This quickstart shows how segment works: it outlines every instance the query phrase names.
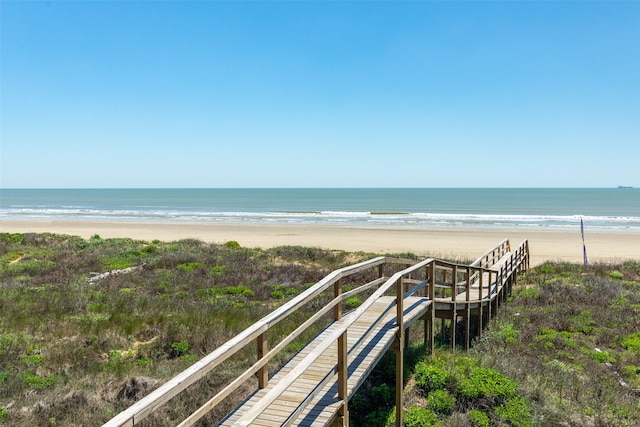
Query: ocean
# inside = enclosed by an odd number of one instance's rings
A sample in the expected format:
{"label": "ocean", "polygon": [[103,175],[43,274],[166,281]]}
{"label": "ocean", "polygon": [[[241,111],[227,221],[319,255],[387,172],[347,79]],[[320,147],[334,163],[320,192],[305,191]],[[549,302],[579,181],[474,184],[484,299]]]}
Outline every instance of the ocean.
{"label": "ocean", "polygon": [[537,229],[578,230],[582,219],[586,229],[619,232],[640,232],[640,188],[578,189],[420,189],[416,188],[298,189],[0,189],[0,220],[92,220],[223,223],[319,224],[373,227]]}

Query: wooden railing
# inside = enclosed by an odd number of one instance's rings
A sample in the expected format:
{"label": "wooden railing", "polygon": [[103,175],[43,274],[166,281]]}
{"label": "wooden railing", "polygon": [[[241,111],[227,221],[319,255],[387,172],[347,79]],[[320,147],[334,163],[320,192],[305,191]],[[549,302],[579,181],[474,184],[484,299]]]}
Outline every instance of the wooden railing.
{"label": "wooden railing", "polygon": [[[314,362],[332,345],[337,344],[337,362],[331,371],[298,406],[283,425],[291,425],[327,384],[337,379],[339,401],[338,419],[346,419],[348,412],[347,380],[348,354],[357,351],[381,323],[390,309],[396,309],[396,336],[393,344],[396,351],[396,408],[402,408],[403,370],[403,352],[405,343],[404,300],[417,294],[432,302],[429,317],[424,320],[430,324],[428,335],[425,324],[425,344],[434,349],[433,325],[440,304],[455,323],[459,310],[466,317],[467,347],[469,340],[469,321],[472,309],[479,313],[478,333],[482,331],[482,320],[485,307],[490,317],[500,301],[504,301],[515,280],[516,273],[525,271],[529,264],[529,243],[525,241],[511,253],[509,241],[505,240],[470,265],[463,265],[430,259],[419,262],[394,258],[380,257],[334,271],[310,288],[260,320],[165,384],[106,423],[104,427],[129,426],[135,425],[226,360],[253,342],[257,343],[257,361],[182,422],[178,426],[190,426],[256,374],[259,388],[266,388],[268,384],[267,363],[313,324],[328,313],[333,312],[334,326],[329,334],[285,376],[263,396],[259,403],[246,411],[234,425],[247,427]],[[333,299],[292,332],[269,350],[267,332],[276,324],[323,293],[333,286]],[[347,347],[348,328],[380,298],[391,291],[395,296],[394,300],[370,326],[364,336],[349,351]],[[350,276],[375,269],[377,278],[343,293],[342,281]],[[344,318],[342,310],[343,303],[347,298],[377,288],[362,304]],[[388,278],[383,276],[383,267],[388,264],[405,267]],[[396,426],[402,426],[403,418],[401,410],[396,413]],[[455,347],[455,331],[451,342]]]}
{"label": "wooden railing", "polygon": [[[518,273],[526,271],[529,266],[529,245],[527,240],[523,241],[514,251],[510,251],[510,243],[507,239],[483,255],[470,265],[463,265],[434,260],[435,266],[434,271],[436,294],[433,299],[436,305],[434,311],[443,317],[450,318],[454,325],[461,313],[465,320],[465,348],[469,349],[470,339],[470,323],[472,310],[477,316],[478,321],[476,336],[482,336],[483,324],[485,312],[490,318],[494,314],[499,304],[506,301],[507,296],[510,295]],[[456,345],[455,328],[451,328],[450,341],[453,349]],[[431,348],[433,348],[433,336],[431,336]]]}
{"label": "wooden railing", "polygon": [[496,264],[506,253],[510,252],[510,244],[509,239],[506,239],[501,242],[498,245],[481,256],[470,265],[476,267],[489,268]]}

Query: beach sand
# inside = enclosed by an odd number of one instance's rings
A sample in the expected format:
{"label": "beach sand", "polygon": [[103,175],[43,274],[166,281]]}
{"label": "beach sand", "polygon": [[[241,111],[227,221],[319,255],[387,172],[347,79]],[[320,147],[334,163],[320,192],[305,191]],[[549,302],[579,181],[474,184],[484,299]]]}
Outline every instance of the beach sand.
{"label": "beach sand", "polygon": [[[234,224],[122,222],[87,221],[5,220],[0,222],[0,232],[20,233],[31,232],[48,232],[81,236],[85,239],[97,234],[104,238],[130,238],[149,241],[153,240],[172,241],[188,238],[198,239],[207,242],[223,243],[232,240],[238,242],[241,246],[267,248],[284,245],[294,245],[351,251],[360,251],[387,254],[412,252],[417,255],[463,260],[475,259],[506,238],[510,240],[512,249],[528,238],[531,255],[531,265],[536,265],[548,260],[582,263],[583,259],[582,242],[580,232],[539,230],[437,229],[377,228],[317,225]],[[629,259],[640,260],[640,233],[623,232],[619,233],[590,232],[587,228],[585,238],[589,261],[610,263]]]}

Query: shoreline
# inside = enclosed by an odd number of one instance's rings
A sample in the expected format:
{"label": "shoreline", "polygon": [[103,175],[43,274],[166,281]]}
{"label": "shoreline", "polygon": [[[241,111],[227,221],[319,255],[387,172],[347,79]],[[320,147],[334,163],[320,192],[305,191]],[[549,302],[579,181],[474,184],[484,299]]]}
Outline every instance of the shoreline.
{"label": "shoreline", "polygon": [[[104,238],[128,238],[147,241],[157,240],[170,241],[191,238],[213,243],[222,243],[233,240],[245,247],[267,248],[286,245],[304,246],[353,252],[369,252],[385,254],[410,252],[417,255],[455,259],[475,259],[508,237],[513,248],[528,238],[531,252],[531,265],[538,265],[545,261],[583,262],[582,241],[580,233],[571,231],[492,229],[460,229],[372,227],[321,225],[238,223],[216,224],[200,223],[102,221],[76,220],[30,220],[0,220],[0,232],[15,233],[31,232],[76,235],[86,239],[96,234]],[[602,232],[585,230],[585,240],[589,262],[613,263],[631,259],[640,261],[640,233]]]}

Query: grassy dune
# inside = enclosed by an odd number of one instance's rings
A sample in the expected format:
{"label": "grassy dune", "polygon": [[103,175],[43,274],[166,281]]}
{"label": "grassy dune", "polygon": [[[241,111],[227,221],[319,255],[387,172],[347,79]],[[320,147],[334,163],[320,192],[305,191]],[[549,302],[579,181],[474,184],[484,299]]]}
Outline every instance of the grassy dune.
{"label": "grassy dune", "polygon": [[[221,246],[193,240],[170,242],[91,238],[87,240],[62,234],[0,234],[0,425],[98,425],[126,407],[334,269],[369,258],[373,255],[288,246],[266,250],[241,248],[233,241]],[[558,425],[631,426],[640,424],[639,396],[634,392],[640,385],[640,263],[629,262],[610,266],[541,265],[520,279],[514,294],[469,353],[446,350],[446,333],[438,337],[441,346],[435,358],[426,357],[418,340],[408,349],[406,397],[407,425]],[[393,353],[389,355],[350,404],[353,425],[385,425],[393,410]],[[145,425],[173,425],[256,358],[252,348],[218,368],[181,398],[154,414]],[[287,334],[318,307],[308,307],[273,330],[273,339]],[[243,389],[204,420],[204,426],[221,418],[242,396]],[[272,369],[297,351],[308,336],[291,344],[278,360],[272,360]]]}

